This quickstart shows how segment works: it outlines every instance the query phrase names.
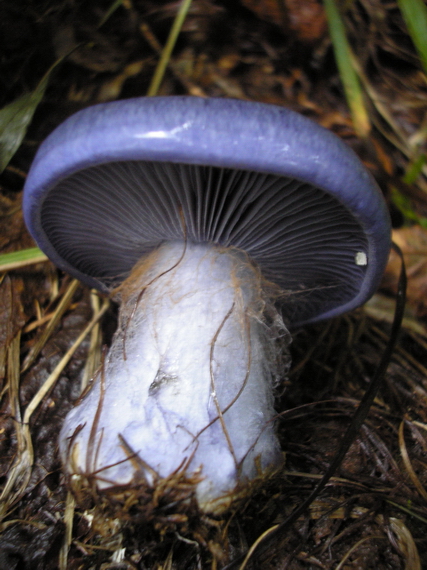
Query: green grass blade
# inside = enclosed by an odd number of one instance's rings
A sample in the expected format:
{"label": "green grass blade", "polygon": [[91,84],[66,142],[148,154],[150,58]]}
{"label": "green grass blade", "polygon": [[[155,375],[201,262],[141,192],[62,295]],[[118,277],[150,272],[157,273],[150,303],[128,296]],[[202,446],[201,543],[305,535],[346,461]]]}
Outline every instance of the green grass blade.
{"label": "green grass blade", "polygon": [[38,248],[34,246],[34,248],[25,249],[20,251],[3,254],[0,254],[0,272],[16,269],[33,264],[45,261],[49,258]]}
{"label": "green grass blade", "polygon": [[155,96],[157,93],[163,79],[170,58],[183,24],[191,5],[192,0],[182,0],[180,7],[176,16],[164,48],[147,92],[147,96]]}
{"label": "green grass blade", "polygon": [[329,30],[333,46],[335,57],[348,104],[350,109],[355,130],[359,136],[366,137],[369,133],[371,127],[368,113],[364,103],[363,94],[357,73],[352,63],[352,52],[346,36],[345,26],[339,13],[335,0],[324,0],[324,5],[327,17]]}
{"label": "green grass blade", "polygon": [[412,40],[418,52],[424,70],[427,74],[427,7],[422,0],[398,0],[398,4]]}
{"label": "green grass blade", "polygon": [[416,181],[418,177],[422,172],[425,165],[427,161],[427,155],[424,153],[417,156],[416,159],[411,162],[408,166],[405,174],[402,180],[407,184],[412,184]]}
{"label": "green grass blade", "polygon": [[98,29],[104,25],[115,11],[123,4],[123,0],[114,0],[104,15],[99,22],[97,28]]}
{"label": "green grass blade", "polygon": [[415,210],[410,198],[408,197],[397,188],[392,186],[391,189],[391,200],[398,210],[403,214],[405,223],[410,224],[415,223],[427,229],[427,218],[419,215]]}

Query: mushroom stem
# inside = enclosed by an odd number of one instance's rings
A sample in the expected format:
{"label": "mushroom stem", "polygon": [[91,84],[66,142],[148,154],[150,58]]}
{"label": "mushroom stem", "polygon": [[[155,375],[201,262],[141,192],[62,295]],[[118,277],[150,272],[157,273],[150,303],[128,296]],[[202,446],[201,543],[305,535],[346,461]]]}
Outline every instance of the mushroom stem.
{"label": "mushroom stem", "polygon": [[195,491],[200,507],[206,511],[215,510],[246,482],[281,461],[281,454],[274,428],[273,385],[278,355],[277,337],[290,338],[280,316],[266,298],[260,273],[241,252],[210,245],[168,241],[138,264],[119,291],[121,302],[119,325],[110,351],[89,392],[67,416],[60,437],[61,455],[69,473],[95,477],[98,489],[144,481],[151,486],[157,477],[166,478],[181,468],[189,475],[201,475]]}

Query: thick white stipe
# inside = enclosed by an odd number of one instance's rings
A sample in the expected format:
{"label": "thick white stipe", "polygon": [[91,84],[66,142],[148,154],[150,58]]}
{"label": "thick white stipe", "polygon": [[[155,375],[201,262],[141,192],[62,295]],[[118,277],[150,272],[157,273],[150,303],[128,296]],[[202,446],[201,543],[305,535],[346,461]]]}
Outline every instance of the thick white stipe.
{"label": "thick white stipe", "polygon": [[[196,494],[201,508],[210,510],[239,485],[280,462],[281,456],[273,425],[274,414],[272,389],[275,354],[275,340],[264,318],[264,300],[259,272],[239,253],[209,245],[198,245],[173,242],[163,245],[138,267],[123,288],[119,327],[102,372],[98,372],[90,393],[67,415],[60,437],[61,455],[69,473],[92,474],[96,471],[99,489],[144,478],[149,485],[154,482],[153,471],[165,478],[184,465],[188,474],[200,472],[202,480],[197,486]],[[277,313],[272,318],[277,328],[279,322],[280,334],[288,335]],[[130,450],[134,451],[143,461],[126,460]]]}

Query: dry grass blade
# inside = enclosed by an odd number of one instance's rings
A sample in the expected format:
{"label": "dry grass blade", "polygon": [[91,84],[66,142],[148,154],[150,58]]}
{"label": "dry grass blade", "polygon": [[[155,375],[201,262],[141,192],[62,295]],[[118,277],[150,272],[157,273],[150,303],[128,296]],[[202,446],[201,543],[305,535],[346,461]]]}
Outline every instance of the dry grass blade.
{"label": "dry grass blade", "polygon": [[414,421],[413,424],[422,429],[426,431],[427,431],[427,425],[417,421]]}
{"label": "dry grass blade", "polygon": [[422,570],[418,550],[415,542],[410,532],[402,520],[392,517],[389,520],[390,528],[396,538],[398,546],[402,555],[405,557],[405,570]]}
{"label": "dry grass blade", "polygon": [[65,354],[60,361],[51,374],[46,380],[39,390],[31,400],[26,409],[23,420],[24,425],[28,427],[30,419],[33,413],[44,398],[53,387],[56,382],[73,355],[82,342],[105,313],[109,306],[109,301],[105,299],[99,312],[94,316],[86,327],[76,340],[69,350]]}
{"label": "dry grass blade", "polygon": [[[391,324],[393,319],[394,301],[383,294],[377,293],[364,305],[363,309],[365,313],[377,321],[381,322],[382,321]],[[427,328],[408,311],[407,310],[402,322],[402,328],[406,330],[409,333],[413,333],[421,337],[427,337]]]}
{"label": "dry grass blade", "polygon": [[19,499],[28,484],[31,472],[31,467],[33,463],[33,450],[31,440],[28,433],[23,428],[21,421],[21,415],[19,399],[19,384],[20,374],[19,375],[20,340],[21,336],[19,332],[10,344],[8,351],[8,386],[11,411],[16,423],[17,450],[14,462],[10,469],[6,483],[0,496],[0,522],[6,516],[11,505]]}
{"label": "dry grass blade", "polygon": [[22,367],[22,372],[25,372],[34,362],[60,321],[65,312],[69,306],[74,295],[79,286],[79,281],[73,280],[70,284],[66,292],[63,296],[57,308],[51,318],[48,325],[43,332],[27,356]]}
{"label": "dry grass blade", "polygon": [[[101,362],[102,342],[102,334],[99,322],[93,327],[91,333],[89,350],[81,382],[81,392],[83,392],[87,386],[91,378],[93,377]],[[95,291],[91,291],[91,304],[94,316],[100,311],[100,297]]]}
{"label": "dry grass blade", "polygon": [[421,496],[427,501],[427,492],[422,485],[414,470],[410,460],[406,445],[404,438],[404,428],[405,422],[401,421],[399,428],[399,444],[402,458],[409,476],[411,480]]}
{"label": "dry grass blade", "polygon": [[365,90],[378,113],[391,129],[393,133],[386,132],[378,121],[375,122],[375,125],[382,134],[398,149],[408,157],[412,155],[411,151],[408,147],[408,141],[398,124],[389,110],[384,104],[380,95],[376,91],[367,77],[360,69],[360,77],[363,82]]}
{"label": "dry grass blade", "polygon": [[30,479],[34,458],[29,422],[32,415],[44,398],[53,387],[76,350],[109,307],[109,301],[105,300],[101,308],[88,324],[29,403],[22,419],[19,404],[19,376],[20,334],[16,336],[9,348],[8,361],[8,372],[9,394],[12,413],[15,419],[17,428],[17,452],[15,460],[9,472],[6,484],[0,497],[0,520],[6,516],[11,505],[23,495]]}
{"label": "dry grass blade", "polygon": [[[395,517],[386,518],[382,515],[377,515],[374,520],[384,531],[388,537],[391,545],[398,549],[405,562],[405,570],[421,570],[420,560],[417,547],[413,537],[408,528],[402,520]],[[354,507],[349,514],[346,507],[342,506],[335,509],[330,503],[323,501],[315,501],[312,506],[311,511],[311,518],[318,520],[322,517],[328,516],[328,518],[345,520],[348,517],[357,521],[368,514],[368,509],[361,507]],[[372,539],[379,539],[384,540],[385,535],[378,534],[365,537],[352,546],[347,552],[341,560],[335,570],[342,568],[352,554],[365,542]]]}
{"label": "dry grass blade", "polygon": [[407,157],[411,159],[417,156],[418,149],[418,145],[411,144],[411,140],[400,126],[399,121],[395,119],[391,111],[384,102],[384,99],[377,91],[362,68],[356,57],[352,55],[351,60],[361,82],[362,82],[365,92],[379,115],[385,122],[391,130],[391,133],[385,130],[380,121],[376,120],[372,115],[372,120],[379,131],[398,149]]}
{"label": "dry grass blade", "polygon": [[65,531],[64,536],[64,540],[60,551],[59,558],[59,570],[67,570],[68,566],[68,556],[69,548],[72,542],[73,526],[73,522],[75,505],[75,501],[73,495],[68,491],[66,500],[64,516]]}
{"label": "dry grass blade", "polygon": [[160,566],[159,565],[159,570],[172,570],[173,566],[173,549],[171,549],[168,554],[166,561],[165,561],[164,565]]}
{"label": "dry grass blade", "polygon": [[336,567],[335,570],[341,570],[352,554],[363,544],[368,541],[372,540],[376,540],[380,539],[384,540],[384,536],[380,535],[373,535],[364,538],[359,541],[350,548],[343,557],[339,563]]}
{"label": "dry grass blade", "polygon": [[267,537],[271,534],[275,532],[279,525],[274,525],[267,530],[258,537],[257,540],[253,543],[239,568],[239,570],[244,570],[246,567],[252,555],[261,542],[262,543],[265,539]]}

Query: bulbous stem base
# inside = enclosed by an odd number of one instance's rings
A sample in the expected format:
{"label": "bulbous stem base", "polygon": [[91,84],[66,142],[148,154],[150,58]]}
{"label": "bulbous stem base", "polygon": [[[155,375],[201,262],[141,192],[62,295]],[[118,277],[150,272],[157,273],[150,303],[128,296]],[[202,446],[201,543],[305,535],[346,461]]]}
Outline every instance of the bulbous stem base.
{"label": "bulbous stem base", "polygon": [[122,303],[118,328],[112,346],[87,395],[68,413],[60,435],[60,452],[68,473],[95,477],[98,490],[143,480],[151,485],[181,469],[190,475],[198,474],[200,478],[195,490],[199,506],[206,511],[214,510],[246,482],[282,460],[275,432],[272,388],[277,335],[288,336],[279,316],[269,303],[269,326],[266,321],[266,302],[259,273],[241,253],[209,245],[198,245],[173,242],[162,246],[137,266],[120,291]]}

